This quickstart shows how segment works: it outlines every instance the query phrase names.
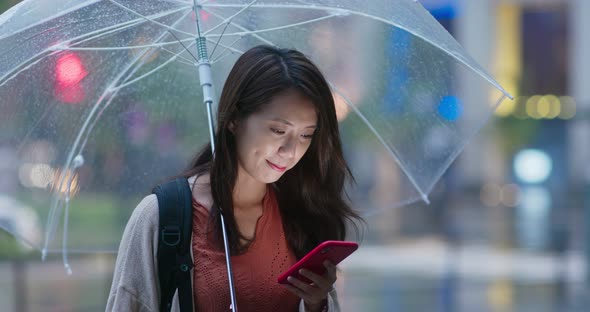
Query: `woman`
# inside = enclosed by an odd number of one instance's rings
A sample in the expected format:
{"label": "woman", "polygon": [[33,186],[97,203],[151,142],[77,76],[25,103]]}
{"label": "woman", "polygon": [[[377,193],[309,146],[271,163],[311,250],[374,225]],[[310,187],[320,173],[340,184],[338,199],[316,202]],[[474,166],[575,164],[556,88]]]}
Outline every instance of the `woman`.
{"label": "woman", "polygon": [[[343,199],[345,179],[352,176],[343,158],[333,97],[326,81],[316,66],[300,52],[260,45],[248,51],[239,58],[228,76],[220,98],[215,143],[216,148],[214,160],[209,145],[204,146],[184,175],[189,179],[193,195],[193,232],[192,236],[194,305],[197,311],[228,311],[230,302],[219,214],[223,210],[228,232],[238,307],[240,311],[339,311],[337,297],[333,285],[336,280],[336,267],[330,263],[325,264],[327,270],[323,277],[308,271],[301,273],[313,282],[309,284],[295,278],[289,278],[290,285],[277,284],[276,278],[317,245],[326,240],[344,240],[348,221],[360,219]],[[156,311],[160,305],[156,274],[158,211],[156,195],[148,195],[136,208],[126,228],[120,248],[107,310]]]}

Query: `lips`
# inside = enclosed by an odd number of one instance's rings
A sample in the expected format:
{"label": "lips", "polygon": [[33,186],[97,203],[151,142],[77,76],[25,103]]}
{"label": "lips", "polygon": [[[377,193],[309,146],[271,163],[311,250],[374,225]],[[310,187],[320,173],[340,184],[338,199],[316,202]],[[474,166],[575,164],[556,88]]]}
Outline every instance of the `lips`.
{"label": "lips", "polygon": [[275,170],[279,172],[283,172],[285,171],[287,167],[282,167],[275,164],[267,160],[266,160],[270,167]]}

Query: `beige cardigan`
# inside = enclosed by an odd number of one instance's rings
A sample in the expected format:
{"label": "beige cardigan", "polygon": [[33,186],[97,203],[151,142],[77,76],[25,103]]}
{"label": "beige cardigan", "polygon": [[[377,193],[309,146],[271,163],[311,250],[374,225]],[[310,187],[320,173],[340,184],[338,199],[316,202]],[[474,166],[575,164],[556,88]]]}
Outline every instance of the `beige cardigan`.
{"label": "beige cardigan", "polygon": [[[157,272],[158,224],[159,215],[158,204],[156,196],[152,194],[145,197],[134,210],[126,226],[119,248],[112,284],[107,303],[106,311],[158,311],[160,304],[160,294]],[[328,296],[328,311],[340,312],[336,291],[332,290]],[[178,301],[178,293],[176,293],[173,300],[172,312],[179,312]],[[302,299],[299,306],[299,312],[305,312]],[[189,183],[192,187],[195,181],[194,177],[189,179]],[[228,311],[223,308],[219,311]],[[191,247],[191,258],[193,257]],[[190,274],[194,274],[193,269]]]}

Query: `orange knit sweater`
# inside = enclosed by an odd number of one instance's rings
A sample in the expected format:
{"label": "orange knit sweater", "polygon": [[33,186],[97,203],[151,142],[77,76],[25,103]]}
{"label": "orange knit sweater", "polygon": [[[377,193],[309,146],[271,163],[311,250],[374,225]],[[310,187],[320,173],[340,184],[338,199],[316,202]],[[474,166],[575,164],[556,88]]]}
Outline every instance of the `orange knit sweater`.
{"label": "orange knit sweater", "polygon": [[[231,257],[238,308],[240,312],[257,311],[297,311],[300,299],[276,282],[277,277],[296,262],[296,258],[288,245],[284,234],[280,212],[272,188],[269,187],[263,202],[263,213],[257,222],[254,240],[245,253]],[[194,281],[194,295],[196,311],[228,311],[231,304],[224,252],[213,246],[211,235],[206,234],[208,215],[208,211],[201,205],[193,199],[193,225]]]}

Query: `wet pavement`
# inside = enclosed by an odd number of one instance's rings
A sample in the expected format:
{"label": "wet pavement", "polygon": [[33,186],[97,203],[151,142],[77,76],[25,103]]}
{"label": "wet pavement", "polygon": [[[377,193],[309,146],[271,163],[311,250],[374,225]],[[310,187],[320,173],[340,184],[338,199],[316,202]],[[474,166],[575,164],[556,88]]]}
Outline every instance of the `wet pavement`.
{"label": "wet pavement", "polygon": [[[338,291],[343,311],[427,311],[456,312],[460,311],[521,312],[578,312],[589,311],[590,302],[588,289],[583,279],[586,269],[581,255],[575,253],[559,257],[554,255],[490,249],[474,246],[451,250],[443,245],[432,243],[414,243],[405,245],[372,247],[364,245],[352,256],[342,263],[336,287]],[[110,285],[115,258],[113,253],[89,256],[72,255],[71,264],[75,274],[67,276],[60,258],[56,257],[47,262],[33,261],[0,261],[0,311],[103,311]]]}

